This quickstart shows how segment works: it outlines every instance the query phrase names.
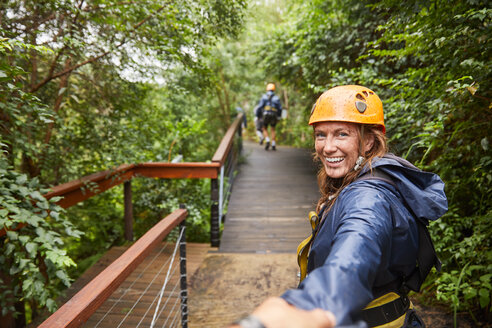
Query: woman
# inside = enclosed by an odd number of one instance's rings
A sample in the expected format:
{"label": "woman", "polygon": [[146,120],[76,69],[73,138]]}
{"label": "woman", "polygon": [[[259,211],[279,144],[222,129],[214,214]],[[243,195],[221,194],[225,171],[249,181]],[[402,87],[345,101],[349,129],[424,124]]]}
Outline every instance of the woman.
{"label": "woman", "polygon": [[[447,200],[443,190],[445,185],[437,175],[421,171],[405,160],[388,153],[381,99],[371,90],[361,86],[347,85],[333,88],[322,94],[313,108],[309,122],[314,128],[316,159],[322,164],[318,176],[321,197],[317,205],[317,213],[310,218],[313,229],[312,236],[303,242],[298,249],[298,260],[301,270],[301,282],[298,289],[288,291],[281,296],[283,301],[277,299],[275,311],[280,307],[293,307],[300,311],[320,309],[332,312],[338,327],[352,325],[389,328],[398,327],[425,327],[424,323],[418,317],[406,295],[410,289],[417,291],[433,265],[440,266],[425,225],[431,220],[436,220],[447,211]],[[262,306],[253,313],[262,322],[269,320],[268,307]],[[289,314],[283,318],[289,322]]]}

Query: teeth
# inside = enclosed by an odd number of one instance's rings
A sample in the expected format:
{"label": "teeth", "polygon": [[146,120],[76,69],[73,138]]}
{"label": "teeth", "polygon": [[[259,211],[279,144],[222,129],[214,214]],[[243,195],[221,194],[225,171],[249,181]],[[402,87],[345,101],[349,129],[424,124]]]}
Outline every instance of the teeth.
{"label": "teeth", "polygon": [[334,163],[342,161],[345,158],[343,157],[335,157],[331,158],[325,158],[326,161],[332,163]]}

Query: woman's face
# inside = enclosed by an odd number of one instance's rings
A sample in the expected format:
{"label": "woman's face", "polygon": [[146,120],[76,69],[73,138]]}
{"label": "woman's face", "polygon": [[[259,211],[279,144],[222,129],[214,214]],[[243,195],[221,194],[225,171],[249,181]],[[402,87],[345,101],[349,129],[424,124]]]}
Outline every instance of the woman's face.
{"label": "woman's face", "polygon": [[[323,165],[328,176],[332,178],[342,178],[354,168],[357,159],[359,155],[359,128],[356,124],[344,122],[320,122],[315,124],[314,128],[315,142],[315,150]],[[364,152],[369,151],[372,147],[374,138],[370,138],[364,141]]]}

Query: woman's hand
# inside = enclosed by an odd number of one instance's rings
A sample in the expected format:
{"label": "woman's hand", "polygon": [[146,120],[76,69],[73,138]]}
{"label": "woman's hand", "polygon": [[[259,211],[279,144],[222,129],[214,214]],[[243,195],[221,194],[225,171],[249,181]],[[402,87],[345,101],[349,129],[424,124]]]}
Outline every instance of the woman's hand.
{"label": "woman's hand", "polygon": [[[335,326],[335,318],[331,312],[326,311],[319,309],[308,311],[299,309],[289,304],[281,298],[277,297],[270,297],[254,310],[252,314],[260,320],[266,328],[331,328]],[[238,327],[238,325],[234,325],[229,328]]]}

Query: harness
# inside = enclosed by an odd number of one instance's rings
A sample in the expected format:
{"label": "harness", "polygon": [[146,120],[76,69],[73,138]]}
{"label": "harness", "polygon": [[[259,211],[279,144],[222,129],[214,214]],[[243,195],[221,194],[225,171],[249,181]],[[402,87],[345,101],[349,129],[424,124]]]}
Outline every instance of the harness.
{"label": "harness", "polygon": [[277,109],[272,103],[272,99],[274,95],[273,92],[270,96],[269,94],[268,100],[263,109],[263,115],[265,116],[269,116],[269,115],[277,117]]}
{"label": "harness", "polygon": [[[362,318],[370,327],[379,328],[394,328],[403,327],[410,317],[420,320],[416,315],[412,305],[407,296],[408,290],[419,291],[422,284],[433,266],[440,272],[441,267],[441,263],[437,256],[434,246],[427,228],[428,222],[413,215],[416,219],[419,237],[419,241],[416,267],[408,277],[404,277],[380,287],[375,288],[372,292],[376,295],[381,295],[369,303],[362,311]],[[308,257],[312,243],[316,237],[322,225],[320,218],[322,218],[326,207],[321,208],[319,215],[313,211],[309,212],[308,219],[312,229],[311,235],[301,242],[297,249],[297,260],[300,270],[300,283],[307,275],[307,271]],[[382,180],[396,187],[390,176],[377,169],[373,169],[372,172],[368,172],[357,178],[355,181],[364,180]],[[412,209],[406,204],[405,200],[402,196],[401,198],[406,208],[413,214]],[[425,325],[420,321],[422,326]]]}

